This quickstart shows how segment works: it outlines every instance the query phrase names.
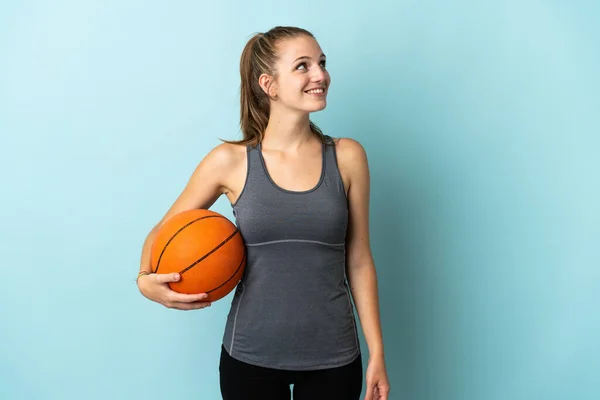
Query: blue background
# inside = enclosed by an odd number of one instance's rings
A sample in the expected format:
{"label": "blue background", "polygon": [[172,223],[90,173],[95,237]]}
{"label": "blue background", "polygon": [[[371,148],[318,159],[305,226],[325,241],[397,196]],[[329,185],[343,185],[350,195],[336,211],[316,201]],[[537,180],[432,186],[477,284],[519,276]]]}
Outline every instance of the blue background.
{"label": "blue background", "polygon": [[[223,138],[238,138],[239,56],[251,34],[278,25],[298,25],[313,32],[327,55],[332,84],[327,109],[311,116],[327,134],[357,138],[368,151],[372,181],[371,216],[372,245],[378,273],[387,365],[394,400],[590,400],[600,398],[600,245],[600,48],[600,4],[592,1],[356,1],[251,2],[145,1],[11,1],[0,5],[0,178],[2,183],[0,239],[2,282],[0,293],[0,399],[218,399],[218,351],[231,295],[206,310],[191,312],[172,311],[142,298],[134,284],[144,237],[180,193],[199,160]],[[232,218],[230,206],[223,196],[212,208]]]}

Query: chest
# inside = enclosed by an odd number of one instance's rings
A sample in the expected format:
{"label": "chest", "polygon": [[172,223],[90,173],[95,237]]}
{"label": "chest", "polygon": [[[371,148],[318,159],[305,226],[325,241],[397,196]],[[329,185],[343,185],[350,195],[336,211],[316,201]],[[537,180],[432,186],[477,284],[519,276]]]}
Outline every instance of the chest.
{"label": "chest", "polygon": [[275,185],[284,190],[294,192],[305,192],[310,190],[318,185],[324,171],[324,154],[320,151],[315,151],[307,155],[298,156],[288,155],[278,152],[259,150],[258,155],[264,169],[268,177]]}
{"label": "chest", "polygon": [[322,194],[328,190],[321,188],[313,192],[300,195],[268,190],[250,193],[247,198],[233,209],[238,227],[247,243],[264,243],[283,240],[305,240],[333,244],[344,243],[348,222],[348,210],[343,196],[333,193],[327,196]]}

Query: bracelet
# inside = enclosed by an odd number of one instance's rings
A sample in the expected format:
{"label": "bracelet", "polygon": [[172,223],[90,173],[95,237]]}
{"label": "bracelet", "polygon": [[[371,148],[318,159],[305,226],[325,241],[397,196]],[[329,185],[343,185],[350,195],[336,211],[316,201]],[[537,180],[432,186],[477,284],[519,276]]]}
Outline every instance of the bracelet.
{"label": "bracelet", "polygon": [[151,273],[147,271],[140,271],[137,276],[136,280],[136,284],[137,283],[140,277],[144,275],[148,275]]}

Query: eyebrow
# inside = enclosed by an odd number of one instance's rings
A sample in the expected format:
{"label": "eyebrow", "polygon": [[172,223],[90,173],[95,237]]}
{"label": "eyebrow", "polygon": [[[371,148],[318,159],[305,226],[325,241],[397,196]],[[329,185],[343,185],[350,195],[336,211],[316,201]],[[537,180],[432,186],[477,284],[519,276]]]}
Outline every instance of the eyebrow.
{"label": "eyebrow", "polygon": [[[295,62],[302,59],[310,59],[310,57],[306,56],[302,56],[298,58],[293,62]],[[325,57],[326,59],[326,55],[322,53],[320,57],[321,59],[321,57]]]}

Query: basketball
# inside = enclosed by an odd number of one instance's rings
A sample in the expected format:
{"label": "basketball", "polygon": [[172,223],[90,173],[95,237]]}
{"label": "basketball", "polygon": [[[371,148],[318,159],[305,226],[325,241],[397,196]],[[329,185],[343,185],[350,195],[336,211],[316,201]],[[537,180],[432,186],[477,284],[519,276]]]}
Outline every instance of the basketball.
{"label": "basketball", "polygon": [[163,274],[176,272],[180,274],[180,281],[169,283],[170,288],[176,292],[190,294],[207,293],[209,297],[202,301],[214,302],[228,295],[240,281],[246,265],[246,254],[244,241],[239,230],[231,221],[221,214],[206,209],[192,209],[177,214],[169,218],[159,227],[151,249],[151,262],[152,272]]}

